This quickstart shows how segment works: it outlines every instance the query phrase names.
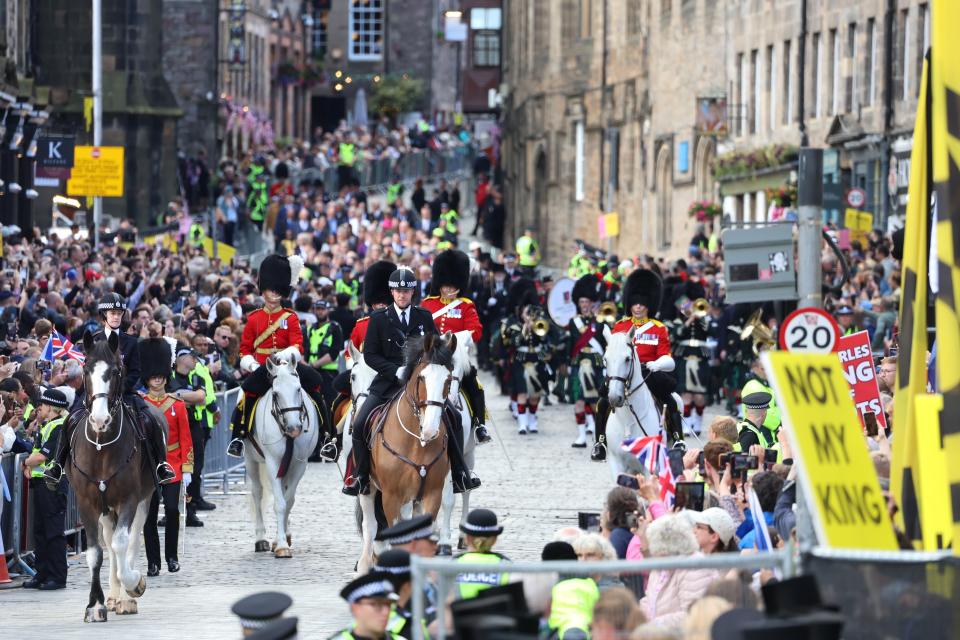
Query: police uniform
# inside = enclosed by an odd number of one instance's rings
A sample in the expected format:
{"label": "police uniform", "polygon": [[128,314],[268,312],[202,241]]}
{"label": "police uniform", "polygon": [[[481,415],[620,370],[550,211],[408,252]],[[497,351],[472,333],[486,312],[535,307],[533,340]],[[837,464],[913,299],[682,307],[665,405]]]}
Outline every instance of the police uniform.
{"label": "police uniform", "polygon": [[[351,605],[367,599],[389,604],[397,603],[398,598],[389,574],[378,572],[372,572],[357,578],[349,583],[341,590],[340,595],[347,603]],[[330,636],[328,640],[369,640],[355,632],[355,622],[346,628]],[[378,637],[387,640],[398,640],[403,637],[389,629],[389,618],[387,626]]]}
{"label": "police uniform", "polygon": [[[468,551],[456,557],[455,562],[463,564],[480,564],[491,565],[491,571],[467,572],[457,574],[455,578],[456,594],[459,599],[468,599],[476,597],[480,592],[492,587],[504,585],[510,583],[510,575],[506,572],[496,570],[495,566],[509,562],[507,557],[492,551],[484,552]],[[475,509],[470,511],[464,524],[459,527],[464,534],[477,538],[499,536],[503,531],[503,527],[498,525],[496,513],[487,509]]]}
{"label": "police uniform", "polygon": [[67,577],[66,540],[64,535],[65,515],[67,503],[67,483],[62,477],[57,483],[48,483],[45,472],[56,450],[58,440],[62,437],[68,402],[65,394],[60,389],[43,389],[40,398],[40,404],[47,404],[60,410],[62,414],[39,426],[30,458],[37,464],[31,465],[29,482],[32,501],[31,513],[33,524],[34,550],[36,575],[22,586],[44,590],[64,589]]}
{"label": "police uniform", "polygon": [[[628,276],[623,289],[623,303],[624,311],[629,314],[632,307],[637,304],[642,304],[647,308],[648,318],[626,317],[617,322],[613,329],[613,333],[625,333],[634,330],[633,341],[639,361],[643,364],[648,365],[666,357],[672,361],[671,347],[668,329],[663,323],[655,319],[660,307],[662,292],[662,283],[660,277],[652,271],[638,268]],[[673,440],[682,439],[682,427],[679,413],[671,396],[676,387],[676,381],[672,373],[660,370],[651,370],[646,376],[646,384],[654,397],[665,408],[667,421],[667,430]]]}
{"label": "police uniform", "polygon": [[231,610],[239,619],[244,636],[248,637],[253,633],[280,619],[283,614],[292,604],[292,600],[287,594],[280,592],[260,592],[243,598],[232,605]]}
{"label": "police uniform", "polygon": [[[447,299],[441,296],[441,287],[447,286],[454,287],[459,292],[464,292],[469,285],[470,269],[469,258],[464,252],[452,249],[438,253],[434,260],[429,294],[420,305],[431,313],[439,333],[469,331],[475,344],[482,342],[483,328],[473,301],[465,297]],[[460,387],[467,399],[473,422],[477,427],[477,440],[482,443],[489,440],[484,424],[486,417],[485,397],[474,370],[464,374]]]}
{"label": "police uniform", "polygon": [[[390,549],[379,555],[371,571],[385,574],[393,585],[396,594],[401,594],[403,587],[410,582],[410,553],[400,549]],[[407,639],[412,640],[414,627],[418,624],[408,606],[408,601],[403,599],[402,595],[394,604],[387,623],[387,631]],[[425,620],[419,620],[422,632],[422,637],[428,637]]]}
{"label": "police uniform", "polygon": [[[325,321],[319,321],[307,330],[307,362],[312,363],[328,355],[330,361],[321,365],[311,365],[319,373],[323,383],[324,397],[326,406],[330,406],[334,400],[335,394],[332,384],[334,378],[338,372],[338,359],[341,347],[344,343],[342,331],[340,325],[328,317]],[[326,300],[320,299],[315,304],[315,308],[330,310],[330,303]]]}
{"label": "police uniform", "polygon": [[603,355],[606,345],[602,323],[597,321],[592,310],[585,315],[579,312],[579,300],[588,299],[593,304],[599,300],[602,286],[598,278],[592,273],[578,279],[574,285],[571,297],[573,302],[578,308],[578,312],[568,325],[568,341],[569,347],[571,398],[573,402],[584,401],[585,412],[575,412],[578,436],[571,446],[578,448],[585,448],[587,443],[587,433],[595,433],[595,422],[594,417],[596,405],[601,396],[605,395]]}
{"label": "police uniform", "polygon": [[[398,548],[423,539],[428,539],[435,544],[439,540],[433,529],[433,517],[427,513],[407,520],[402,520],[390,527],[378,530],[376,540],[388,545],[393,548]],[[436,587],[427,575],[424,586],[424,593],[425,611],[424,622],[429,624],[435,617],[439,595]]]}
{"label": "police uniform", "polygon": [[[593,616],[593,609],[600,596],[600,591],[595,581],[591,577],[562,576],[551,589],[550,615],[546,622],[550,632],[548,638],[559,640],[585,640],[590,637],[590,626]],[[546,544],[541,554],[541,559],[546,562],[555,561],[577,561],[578,557],[572,545],[567,542],[555,541]]]}
{"label": "police uniform", "polygon": [[[303,388],[319,408],[324,406],[322,391],[323,380],[317,371],[299,361],[303,354],[303,338],[298,317],[293,309],[281,307],[270,311],[264,307],[249,314],[243,332],[240,345],[241,369],[252,372],[242,383],[244,394],[242,406],[238,405],[233,417],[233,438],[228,449],[228,454],[235,457],[242,457],[242,441],[246,436],[252,409],[256,400],[268,391],[271,386],[269,375],[264,365],[268,357],[280,352],[294,352],[298,359],[296,370]],[[289,296],[303,266],[302,259],[296,256],[285,258],[271,253],[260,265],[258,286],[261,292],[271,290],[285,298]],[[330,424],[324,424],[323,428],[330,430]],[[319,416],[325,415],[321,409]]]}
{"label": "police uniform", "polygon": [[[144,401],[155,407],[164,415],[167,425],[167,460],[176,474],[175,481],[161,487],[165,518],[164,552],[170,573],[178,571],[179,503],[183,473],[194,474],[194,449],[187,408],[184,402],[165,392],[156,397],[148,393],[144,395]],[[171,376],[171,352],[168,343],[162,338],[151,338],[141,342],[140,349],[144,364],[143,375],[145,381],[158,376],[168,380]],[[160,567],[160,551],[157,520],[161,495],[155,492],[152,498],[144,528],[145,549],[148,562],[148,576],[158,575]]]}
{"label": "police uniform", "polygon": [[[766,449],[773,448],[777,441],[775,435],[770,434],[761,425],[757,425],[745,417],[737,424],[739,434],[738,443],[742,452],[748,453],[751,446],[759,445]],[[743,397],[744,409],[765,409],[769,407],[772,395],[764,391],[758,391]]]}
{"label": "police uniform", "polygon": [[[365,363],[377,372],[367,398],[357,412],[352,429],[354,465],[354,476],[342,491],[348,495],[356,495],[368,491],[367,482],[369,471],[369,451],[366,440],[367,425],[370,414],[375,408],[387,402],[400,387],[396,373],[404,363],[404,348],[408,339],[438,333],[431,314],[421,307],[411,305],[402,310],[393,304],[372,314],[363,350]],[[452,431],[447,450],[450,457],[455,493],[479,486],[479,481],[471,476],[462,457],[462,434],[453,431],[462,427],[457,420],[448,425]],[[389,278],[390,289],[413,289],[416,285],[416,278],[411,270],[399,267]]]}

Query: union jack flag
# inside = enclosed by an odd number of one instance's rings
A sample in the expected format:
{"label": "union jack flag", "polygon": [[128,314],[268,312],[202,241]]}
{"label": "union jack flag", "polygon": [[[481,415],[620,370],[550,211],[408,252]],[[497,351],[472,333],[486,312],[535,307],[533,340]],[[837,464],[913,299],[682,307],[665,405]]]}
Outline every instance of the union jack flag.
{"label": "union jack flag", "polygon": [[83,364],[85,360],[85,356],[77,349],[69,339],[64,337],[55,330],[53,330],[40,358],[51,362],[56,359],[73,359]]}
{"label": "union jack flag", "polygon": [[624,440],[621,445],[623,450],[637,457],[640,464],[646,468],[652,473],[654,473],[658,458],[658,449],[663,449],[662,442],[663,444],[662,433],[655,436],[648,436],[636,438],[628,438]]}
{"label": "union jack flag", "polygon": [[672,508],[674,504],[676,489],[676,480],[670,466],[666,447],[662,446],[659,449],[658,461],[659,469],[658,477],[660,489],[660,499],[668,508]]}

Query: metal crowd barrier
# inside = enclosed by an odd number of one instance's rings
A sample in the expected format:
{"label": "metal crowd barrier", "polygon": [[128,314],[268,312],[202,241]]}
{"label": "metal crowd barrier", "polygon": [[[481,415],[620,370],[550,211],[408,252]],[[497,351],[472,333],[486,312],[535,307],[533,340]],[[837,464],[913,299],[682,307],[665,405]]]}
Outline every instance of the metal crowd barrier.
{"label": "metal crowd barrier", "polygon": [[210,439],[206,443],[202,476],[204,488],[217,488],[225,494],[229,493],[232,485],[240,485],[246,482],[246,473],[243,460],[227,456],[226,450],[231,438],[231,430],[230,421],[239,398],[241,391],[240,387],[230,390],[216,393],[217,405],[220,411],[220,419],[213,427]]}
{"label": "metal crowd barrier", "polygon": [[[778,568],[784,576],[792,576],[795,572],[793,549],[789,547],[780,550],[747,555],[729,554],[712,554],[707,556],[654,558],[635,561],[603,561],[591,562],[569,561],[505,563],[501,565],[456,562],[448,558],[411,556],[412,598],[412,619],[417,620],[423,619],[425,610],[425,587],[428,573],[436,574],[438,639],[442,640],[448,636],[446,629],[446,603],[451,592],[456,586],[455,577],[461,573],[501,571],[510,574],[511,579],[520,574],[553,574],[576,575],[637,573],[655,570],[686,569],[749,569]],[[415,640],[423,640],[423,628],[414,624],[413,631]]]}
{"label": "metal crowd barrier", "polygon": [[[474,149],[471,145],[436,151],[430,149],[416,150],[403,155],[399,159],[383,158],[372,160],[360,160],[353,166],[363,191],[369,192],[384,191],[395,180],[411,185],[416,179],[435,179],[441,177],[451,177],[471,169],[474,156]],[[322,171],[306,170],[301,174],[301,178],[320,177],[329,188],[339,187],[337,167],[330,167]]]}

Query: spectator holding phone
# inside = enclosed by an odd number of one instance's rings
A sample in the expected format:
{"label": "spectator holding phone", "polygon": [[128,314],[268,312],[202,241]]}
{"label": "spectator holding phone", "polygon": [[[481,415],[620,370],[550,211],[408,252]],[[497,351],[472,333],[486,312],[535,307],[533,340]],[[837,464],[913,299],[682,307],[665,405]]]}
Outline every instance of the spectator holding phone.
{"label": "spectator holding phone", "polygon": [[694,524],[694,533],[700,546],[700,550],[706,555],[714,553],[735,552],[739,551],[735,534],[736,526],[733,520],[727,512],[720,508],[715,507],[706,509],[701,512],[689,511],[688,514]]}
{"label": "spectator holding phone", "polygon": [[636,513],[639,506],[636,492],[625,487],[619,486],[612,489],[607,495],[605,508],[601,517],[601,530],[603,534],[610,542],[616,551],[618,559],[626,559],[627,548],[633,536],[631,529],[635,528],[637,523]]}

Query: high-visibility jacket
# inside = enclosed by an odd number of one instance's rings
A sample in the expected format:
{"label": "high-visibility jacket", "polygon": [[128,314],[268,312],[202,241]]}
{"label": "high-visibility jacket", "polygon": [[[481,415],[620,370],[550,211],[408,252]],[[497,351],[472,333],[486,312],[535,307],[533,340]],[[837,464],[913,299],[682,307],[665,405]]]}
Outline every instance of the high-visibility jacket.
{"label": "high-visibility jacket", "polygon": [[39,432],[35,440],[34,446],[32,450],[33,454],[40,453],[47,457],[45,462],[34,467],[31,472],[31,478],[42,478],[51,461],[55,459],[55,430],[65,422],[67,416],[63,416],[49,421],[40,427]]}
{"label": "high-visibility jacket", "polygon": [[217,412],[216,401],[216,391],[208,367],[204,364],[198,361],[194,368],[189,374],[188,378],[192,384],[199,388],[202,387],[205,393],[205,398],[203,403],[193,406],[194,418],[196,421],[210,429],[213,429],[213,415]]}
{"label": "high-visibility jacket", "polygon": [[[771,387],[755,377],[748,380],[742,389],[740,397],[743,398],[750,394],[758,392],[765,392],[771,395],[771,401],[763,425],[768,430],[775,435],[781,424],[781,413],[779,408],[776,403],[776,397]],[[743,416],[743,411],[740,415]]]}
{"label": "high-visibility jacket", "polygon": [[551,591],[550,616],[548,620],[548,625],[551,631],[559,640],[563,640],[565,632],[572,630],[581,630],[588,635],[593,615],[593,609],[600,596],[599,589],[592,578],[570,578],[558,582]]}
{"label": "high-visibility jacket", "polygon": [[308,361],[312,361],[319,358],[325,353],[330,353],[332,360],[326,364],[320,366],[321,369],[328,370],[336,372],[338,368],[336,357],[336,351],[333,347],[334,329],[332,321],[328,321],[325,323],[316,325],[308,331]]}
{"label": "high-visibility jacket", "polygon": [[358,304],[359,286],[359,280],[352,280],[348,282],[342,278],[338,278],[335,282],[335,294],[345,293],[350,296],[350,304],[351,308],[355,308]]}
{"label": "high-visibility jacket", "polygon": [[[483,590],[496,586],[504,585],[509,582],[509,574],[505,572],[491,571],[489,572],[474,572],[458,574],[455,580],[458,586],[459,596],[462,600],[475,597]],[[491,552],[487,553],[467,552],[457,558],[454,562],[474,564],[487,564],[494,565],[503,563],[506,559],[499,554]]]}
{"label": "high-visibility jacket", "polygon": [[339,164],[345,166],[353,166],[355,159],[355,147],[353,143],[340,143],[339,148]]}
{"label": "high-visibility jacket", "polygon": [[539,263],[541,258],[538,244],[534,239],[525,235],[517,239],[515,246],[516,251],[518,255],[518,260],[520,265],[526,267],[536,267]]}
{"label": "high-visibility jacket", "polygon": [[195,246],[199,246],[202,245],[203,241],[206,237],[206,232],[202,224],[194,222],[190,227],[188,237],[188,241]]}

